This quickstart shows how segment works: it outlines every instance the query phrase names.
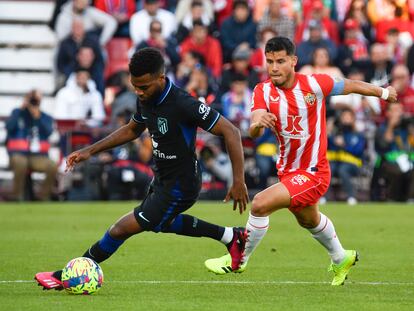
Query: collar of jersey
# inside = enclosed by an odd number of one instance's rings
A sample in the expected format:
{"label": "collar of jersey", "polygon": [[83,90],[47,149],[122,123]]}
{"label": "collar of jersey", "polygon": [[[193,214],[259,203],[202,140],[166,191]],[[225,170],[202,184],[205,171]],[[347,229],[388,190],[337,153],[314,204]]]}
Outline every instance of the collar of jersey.
{"label": "collar of jersey", "polygon": [[172,87],[172,83],[169,78],[166,78],[166,82],[167,82],[165,87],[162,93],[156,102],[156,105],[160,105],[164,100],[169,93]]}

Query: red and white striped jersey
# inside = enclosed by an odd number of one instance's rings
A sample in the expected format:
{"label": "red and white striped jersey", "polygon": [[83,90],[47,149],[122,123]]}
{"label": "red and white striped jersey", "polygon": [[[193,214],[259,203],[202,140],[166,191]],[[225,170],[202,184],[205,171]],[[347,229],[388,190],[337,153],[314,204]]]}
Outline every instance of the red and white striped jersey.
{"label": "red and white striped jersey", "polygon": [[335,81],[331,76],[323,74],[306,75],[295,73],[295,82],[293,87],[288,89],[275,87],[272,83],[270,79],[259,84],[255,87],[252,99],[252,105],[251,110],[264,109],[274,114],[277,118],[276,125],[276,135],[279,141],[280,156],[277,165],[279,176],[299,169],[307,171],[312,174],[320,173],[325,174],[329,174],[329,165],[326,156],[327,147],[326,116],[325,97],[329,95],[334,87]]}

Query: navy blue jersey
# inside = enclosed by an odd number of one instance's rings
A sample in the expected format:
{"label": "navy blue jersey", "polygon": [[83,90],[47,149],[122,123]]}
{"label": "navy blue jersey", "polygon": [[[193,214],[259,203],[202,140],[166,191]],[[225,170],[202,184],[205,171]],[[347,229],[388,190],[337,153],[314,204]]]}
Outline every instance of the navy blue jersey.
{"label": "navy blue jersey", "polygon": [[167,79],[166,87],[157,101],[142,104],[137,98],[137,110],[132,119],[138,123],[144,123],[150,134],[152,140],[153,150],[155,181],[155,186],[161,186],[166,192],[178,191],[184,194],[193,195],[197,195],[200,187],[200,172],[196,158],[195,149],[195,144],[197,128],[200,127],[209,132],[218,121],[220,117],[219,113],[210,107],[200,102],[183,90],[175,86],[171,81]]}

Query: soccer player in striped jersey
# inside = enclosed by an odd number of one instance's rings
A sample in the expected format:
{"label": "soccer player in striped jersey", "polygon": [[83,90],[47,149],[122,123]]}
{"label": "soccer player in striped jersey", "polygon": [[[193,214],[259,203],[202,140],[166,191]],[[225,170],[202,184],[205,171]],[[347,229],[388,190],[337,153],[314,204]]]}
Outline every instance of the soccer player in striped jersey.
{"label": "soccer player in striped jersey", "polygon": [[[265,128],[269,128],[275,133],[280,145],[280,153],[277,166],[280,182],[265,189],[254,197],[246,227],[248,234],[240,267],[232,272],[243,272],[252,253],[263,238],[269,226],[269,214],[287,207],[296,218],[300,226],[308,230],[312,235],[328,252],[331,258],[330,268],[334,274],[332,285],[343,285],[350,269],[358,259],[358,253],[354,250],[345,250],[342,246],[331,220],[318,210],[318,200],[327,191],[330,181],[330,170],[327,158],[326,107],[325,100],[327,96],[356,93],[366,96],[377,96],[389,102],[395,102],[398,96],[393,87],[383,88],[361,81],[335,78],[325,74],[304,75],[294,72],[298,60],[295,54],[295,46],[288,38],[276,37],[268,41],[265,48],[266,61],[269,79],[257,85],[254,91],[251,108],[250,136],[254,138],[261,136]],[[219,258],[210,259],[205,262],[206,267],[217,274],[225,274],[231,260],[229,254]]]}

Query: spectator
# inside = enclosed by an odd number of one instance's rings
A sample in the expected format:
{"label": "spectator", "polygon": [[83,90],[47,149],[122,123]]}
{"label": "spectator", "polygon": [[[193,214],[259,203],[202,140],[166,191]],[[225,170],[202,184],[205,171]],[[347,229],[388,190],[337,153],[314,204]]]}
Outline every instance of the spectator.
{"label": "spectator", "polygon": [[95,7],[108,14],[114,17],[118,23],[118,27],[114,35],[116,37],[123,37],[130,38],[129,29],[129,23],[131,16],[135,13],[136,9],[136,0],[95,0],[94,3]]}
{"label": "spectator", "polygon": [[198,66],[190,73],[189,80],[185,87],[186,91],[192,96],[196,98],[200,101],[207,104],[207,105],[211,105],[216,99],[215,95],[215,91],[213,83],[210,83],[209,78],[208,72],[203,66]]}
{"label": "spectator", "polygon": [[214,17],[214,11],[212,2],[209,0],[181,0],[178,4],[177,11],[175,12],[177,23],[179,24],[177,32],[175,35],[176,39],[180,43],[187,38],[193,28],[193,21],[197,20],[201,20],[204,25],[209,28],[209,33],[213,33],[215,24],[213,23]]}
{"label": "spectator", "polygon": [[130,20],[130,35],[133,42],[134,46],[138,46],[142,41],[147,40],[150,36],[149,30],[151,21],[155,19],[161,22],[162,26],[162,37],[167,40],[176,30],[176,22],[174,14],[164,9],[160,8],[160,0],[145,0],[143,9],[133,14]]}
{"label": "spectator", "polygon": [[400,1],[396,0],[368,0],[367,5],[367,13],[369,17],[371,24],[375,27],[380,21],[387,20],[391,20],[395,18],[397,10],[399,11],[398,15],[401,15],[403,20],[407,20],[408,18],[407,10],[405,0]]}
{"label": "spectator", "polygon": [[[100,45],[95,35],[85,33],[84,24],[81,18],[74,18],[72,24],[72,30],[70,36],[63,40],[59,45],[57,57],[57,67],[59,72],[62,76],[62,84],[64,84],[68,78],[75,70],[78,65],[79,58],[80,56],[82,62],[92,62],[86,67],[91,67],[92,76],[96,78],[97,81],[102,81],[102,86],[100,89],[103,93],[103,78],[104,62]],[[83,48],[87,49],[88,51],[77,54]]]}
{"label": "spectator", "polygon": [[175,77],[175,83],[180,87],[185,88],[185,86],[188,82],[193,71],[204,66],[205,63],[204,58],[201,54],[195,51],[190,50],[182,55],[181,62],[178,64]]}
{"label": "spectator", "polygon": [[414,126],[411,120],[404,119],[403,114],[403,107],[401,103],[388,103],[386,115],[386,121],[378,128],[376,136],[376,149],[379,157],[377,170],[380,172],[381,177],[385,178],[387,186],[388,198],[394,201],[412,201],[414,198],[414,172],[413,168]]}
{"label": "spectator", "polygon": [[261,81],[268,79],[268,74],[266,68],[265,45],[269,39],[274,38],[277,34],[273,28],[263,28],[260,33],[259,38],[259,42],[257,48],[253,52],[250,59],[250,64],[253,69],[257,72]]}
{"label": "spectator", "polygon": [[294,20],[284,14],[281,9],[281,0],[271,0],[268,6],[268,8],[265,12],[262,18],[258,23],[258,32],[260,32],[264,29],[271,28],[275,31],[276,34],[280,36],[287,37],[293,41],[294,37],[295,29],[295,25]]}
{"label": "spectator", "polygon": [[394,2],[392,2],[394,9],[392,15],[388,16],[378,20],[377,24],[375,25],[376,31],[376,41],[381,43],[385,43],[385,38],[389,30],[395,28],[401,33],[405,32],[410,34],[410,39],[414,38],[414,23],[408,20],[407,16],[403,16],[403,12],[401,7]]}
{"label": "spectator", "polygon": [[90,78],[90,72],[86,69],[81,67],[76,69],[76,74],[69,78],[66,84],[66,86],[59,91],[56,96],[55,118],[61,120],[77,120],[82,121],[86,120],[86,125],[93,127],[100,126],[105,118],[105,114],[102,97],[100,93],[96,89],[95,83]]}
{"label": "spectator", "polygon": [[[355,129],[359,132],[364,132],[366,133],[371,132],[375,129],[375,125],[373,119],[381,114],[381,107],[379,99],[376,97],[370,96],[366,97],[359,94],[351,93],[352,94],[333,96],[331,97],[330,102],[331,107],[335,110],[338,111],[345,109],[352,109],[355,114]],[[348,79],[354,80],[365,81],[364,75],[362,71],[356,68],[350,70],[349,74],[347,76]]]}
{"label": "spectator", "polygon": [[40,107],[42,99],[41,93],[37,90],[33,90],[26,95],[21,108],[14,109],[6,124],[7,134],[7,148],[10,158],[10,167],[14,173],[13,186],[13,200],[20,201],[24,200],[24,189],[27,176],[32,171],[45,173],[46,177],[43,183],[39,197],[40,200],[50,200],[57,171],[57,165],[48,156],[50,145],[48,139],[53,130],[54,122],[51,116],[41,111]]}
{"label": "spectator", "polygon": [[330,163],[332,177],[333,175],[338,177],[347,197],[347,202],[349,205],[353,205],[357,204],[356,191],[351,178],[359,176],[363,161],[362,158],[366,145],[366,141],[362,133],[356,131],[355,120],[355,112],[349,108],[341,112],[336,130],[328,135],[328,148],[327,157]]}
{"label": "spectator", "polygon": [[270,176],[276,176],[277,174],[276,163],[277,159],[278,149],[275,138],[275,136],[270,129],[265,129],[264,134],[256,139],[254,140],[255,146],[255,156],[256,166],[259,170],[258,179],[259,177],[258,186],[260,190],[262,190],[268,187],[268,180]]}
{"label": "spectator", "polygon": [[88,46],[82,46],[76,55],[77,63],[77,67],[81,67],[86,69],[90,72],[90,77],[94,82],[98,91],[103,97],[105,87],[104,76],[103,74],[104,70],[104,66],[103,62],[97,58],[92,48]]}
{"label": "spectator", "polygon": [[[148,188],[153,176],[153,173],[149,165],[152,155],[152,141],[147,131],[137,139],[115,148],[110,152],[106,152],[99,155],[99,161],[105,165],[104,169],[108,175],[107,178],[108,200],[142,200],[147,192]],[[127,110],[119,113],[116,117],[117,127],[118,128],[128,123],[135,108],[131,111]]]}
{"label": "spectator", "polygon": [[362,33],[360,26],[356,20],[352,19],[347,19],[344,24],[344,38],[343,43],[339,47],[338,52],[337,63],[343,72],[347,73],[351,67],[356,67],[363,68],[367,66],[369,60],[368,47],[369,42],[366,39]]}
{"label": "spectator", "polygon": [[246,1],[240,0],[235,0],[233,4],[233,11],[232,15],[224,21],[221,27],[221,31],[220,31],[224,57],[224,62],[227,62],[231,60],[231,56],[233,52],[240,44],[244,43],[252,49],[256,48],[256,26],[251,15],[249,7]]}
{"label": "spectator", "polygon": [[374,39],[373,38],[373,32],[370,21],[367,14],[367,10],[365,0],[352,0],[348,10],[345,16],[345,21],[349,19],[355,20],[358,24],[360,27],[365,38],[369,43],[369,44],[373,43]]}
{"label": "spectator", "polygon": [[309,39],[299,44],[297,49],[298,63],[299,68],[303,66],[312,62],[312,57],[313,53],[317,48],[321,47],[325,47],[329,52],[329,58],[332,60],[336,60],[337,50],[336,46],[332,40],[323,38],[321,24],[316,20],[312,20],[308,22],[309,30]]}
{"label": "spectator", "polygon": [[193,22],[193,28],[191,34],[188,38],[184,40],[180,46],[180,53],[182,57],[186,52],[191,50],[196,51],[202,55],[203,55],[207,68],[211,71],[212,75],[217,79],[221,76],[222,68],[222,52],[220,44],[218,40],[208,35],[208,31],[207,26],[203,24],[202,20],[198,20]]}
{"label": "spectator", "polygon": [[249,126],[250,112],[250,105],[251,101],[252,93],[248,86],[247,78],[244,74],[236,73],[232,78],[230,90],[223,95],[221,100],[222,106],[222,115],[229,120],[240,129],[242,136],[247,136],[247,131]]}
{"label": "spectator", "polygon": [[321,38],[331,40],[335,45],[339,45],[339,35],[338,28],[336,22],[330,19],[329,15],[325,14],[325,8],[323,2],[320,0],[313,0],[311,6],[311,10],[309,16],[305,16],[305,20],[297,26],[295,36],[295,42],[298,44],[303,41],[308,40],[311,36],[311,28],[309,24],[312,21],[317,21],[319,29],[321,33]]}
{"label": "spectator", "polygon": [[94,7],[89,6],[88,0],[73,0],[65,4],[58,16],[55,28],[58,40],[61,41],[70,35],[71,28],[74,18],[79,18],[83,20],[84,26],[86,32],[96,32],[101,30],[99,38],[100,44],[103,48],[110,39],[111,39],[117,28],[117,21],[111,16]]}
{"label": "spectator", "polygon": [[393,63],[404,64],[407,57],[407,53],[409,48],[413,42],[413,39],[410,33],[406,32],[401,32],[395,28],[390,28],[387,32],[387,34],[385,39],[385,43],[387,47],[389,54],[389,58]]}
{"label": "spectator", "polygon": [[329,53],[327,48],[323,47],[319,47],[314,50],[312,57],[312,62],[308,65],[302,67],[299,72],[303,74],[327,74],[338,78],[342,78],[343,74],[339,68],[333,65],[331,60],[329,57]]}
{"label": "spectator", "polygon": [[137,46],[136,50],[138,50],[147,47],[152,47],[156,48],[160,51],[164,58],[166,66],[166,71],[168,72],[172,70],[177,66],[180,61],[180,56],[178,53],[178,48],[176,40],[172,37],[165,39],[162,35],[162,23],[154,18],[150,23],[149,30],[150,35],[148,39],[143,41]]}
{"label": "spectator", "polygon": [[223,71],[222,79],[220,85],[220,97],[225,93],[230,90],[231,81],[233,81],[236,74],[241,74],[247,77],[248,85],[251,90],[255,87],[259,80],[259,75],[255,70],[250,67],[250,58],[251,54],[250,50],[246,47],[242,45],[237,48],[233,53],[231,66],[227,69]]}
{"label": "spectator", "polygon": [[405,117],[410,117],[414,118],[414,88],[411,87],[410,82],[410,77],[408,69],[405,65],[399,64],[394,66],[391,73],[391,78],[392,80],[391,85],[396,89],[398,96],[398,101],[402,104]]}
{"label": "spectator", "polygon": [[228,154],[224,152],[219,140],[216,140],[210,133],[203,141],[199,142],[200,147],[198,149],[198,157],[202,173],[202,190],[200,196],[202,199],[217,200],[226,194],[227,189],[231,184],[233,179],[231,163]]}
{"label": "spectator", "polygon": [[392,67],[392,63],[389,59],[389,55],[385,45],[378,43],[376,43],[371,46],[370,55],[370,62],[367,69],[366,78],[367,81],[378,86],[385,87],[389,85],[390,81],[390,75]]}
{"label": "spectator", "polygon": [[133,87],[130,82],[129,75],[127,71],[117,73],[120,81],[118,87],[120,88],[116,94],[111,106],[111,125],[113,128],[117,128],[120,121],[118,117],[121,114],[126,111],[135,111],[136,107],[136,95]]}

